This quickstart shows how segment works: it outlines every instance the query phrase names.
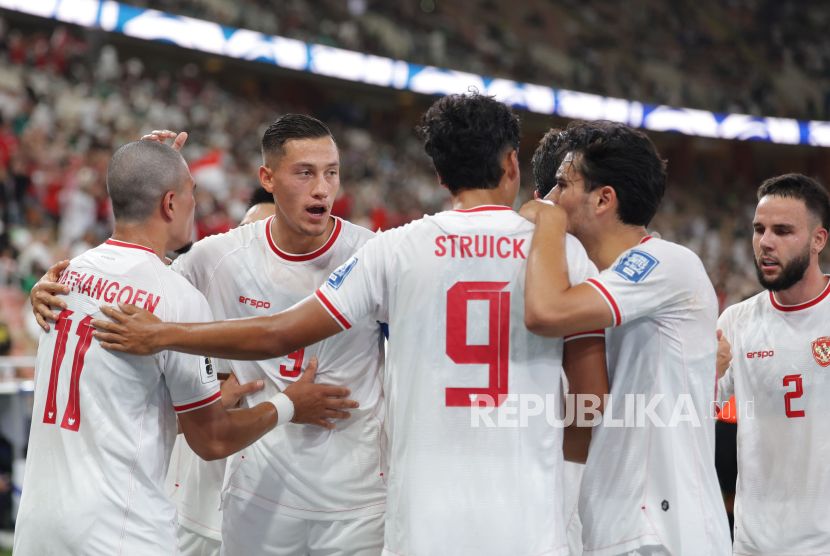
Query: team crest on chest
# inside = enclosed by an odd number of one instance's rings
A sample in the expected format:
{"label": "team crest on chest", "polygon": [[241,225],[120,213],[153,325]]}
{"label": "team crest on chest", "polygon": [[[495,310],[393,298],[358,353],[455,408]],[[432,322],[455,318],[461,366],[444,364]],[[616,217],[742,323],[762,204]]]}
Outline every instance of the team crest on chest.
{"label": "team crest on chest", "polygon": [[817,363],[822,367],[826,367],[830,366],[830,337],[825,336],[817,339],[811,343],[812,349],[812,354]]}

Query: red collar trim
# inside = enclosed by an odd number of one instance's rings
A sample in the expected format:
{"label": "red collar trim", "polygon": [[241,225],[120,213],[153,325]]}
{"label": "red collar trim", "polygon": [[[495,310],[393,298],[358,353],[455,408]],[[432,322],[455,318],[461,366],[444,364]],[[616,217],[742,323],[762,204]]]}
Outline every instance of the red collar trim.
{"label": "red collar trim", "polygon": [[105,241],[105,244],[121,247],[128,248],[143,250],[151,253],[156,255],[155,251],[148,247],[136,244],[113,239],[110,238]]}
{"label": "red collar trim", "polygon": [[645,243],[654,237],[650,235],[647,235],[640,240],[639,244],[641,244]]}
{"label": "red collar trim", "polygon": [[473,212],[494,211],[498,211],[505,210],[510,211],[514,210],[510,207],[501,205],[482,205],[474,207],[467,209],[455,209],[454,212],[469,213]]}
{"label": "red collar trim", "polygon": [[830,280],[829,280],[823,291],[816,297],[804,303],[796,305],[784,305],[779,303],[776,299],[773,292],[769,291],[770,302],[775,309],[786,312],[794,312],[812,307],[824,300],[830,293]]}
{"label": "red collar trim", "polygon": [[266,222],[265,226],[267,242],[274,253],[283,259],[292,262],[302,262],[314,259],[326,253],[333,245],[336,241],[342,228],[342,222],[338,217],[333,217],[335,222],[331,234],[325,243],[319,248],[309,253],[301,254],[294,254],[283,251],[276,244],[272,237],[271,230],[272,221],[276,217],[272,216]]}

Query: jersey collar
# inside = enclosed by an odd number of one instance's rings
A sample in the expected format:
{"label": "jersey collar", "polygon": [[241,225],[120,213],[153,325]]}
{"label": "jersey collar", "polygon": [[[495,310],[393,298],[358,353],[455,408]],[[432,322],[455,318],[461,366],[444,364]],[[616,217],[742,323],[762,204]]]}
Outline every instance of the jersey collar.
{"label": "jersey collar", "polygon": [[510,211],[514,210],[510,207],[502,205],[481,205],[466,209],[454,209],[453,212],[470,213],[474,212],[495,211]]}
{"label": "jersey collar", "polygon": [[135,249],[142,250],[152,253],[154,255],[156,255],[155,251],[148,247],[137,244],[113,239],[114,238],[109,238],[104,242],[105,244],[119,247]]}
{"label": "jersey collar", "polygon": [[830,293],[830,280],[829,280],[823,291],[816,297],[806,302],[795,305],[786,305],[782,304],[777,301],[773,292],[769,291],[770,302],[775,309],[785,312],[791,312],[803,310],[815,306],[827,297]]}
{"label": "jersey collar", "polygon": [[271,223],[275,217],[271,216],[265,223],[265,233],[268,244],[274,253],[284,260],[292,262],[300,262],[309,261],[321,256],[329,250],[335,243],[342,229],[342,219],[333,216],[334,221],[334,227],[327,241],[319,248],[311,252],[302,254],[294,254],[283,251],[278,247],[271,234]]}

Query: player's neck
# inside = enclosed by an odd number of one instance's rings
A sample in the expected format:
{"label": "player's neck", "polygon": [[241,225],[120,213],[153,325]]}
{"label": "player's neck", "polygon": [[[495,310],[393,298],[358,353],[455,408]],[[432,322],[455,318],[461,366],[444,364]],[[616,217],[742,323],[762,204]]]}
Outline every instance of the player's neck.
{"label": "player's neck", "polygon": [[335,224],[335,218],[329,217],[324,233],[317,235],[308,235],[299,233],[295,230],[290,228],[279,216],[275,216],[270,223],[270,229],[271,237],[279,249],[287,253],[300,255],[314,252],[325,244],[331,235]]}
{"label": "player's neck", "polygon": [[499,187],[494,189],[473,189],[463,190],[452,196],[452,210],[461,210],[470,209],[475,207],[488,205],[511,206],[514,199],[509,199],[503,188]]}
{"label": "player's neck", "polygon": [[624,252],[638,245],[647,234],[646,229],[640,226],[616,225],[588,240],[583,242],[589,257],[601,271],[606,269]]}
{"label": "player's neck", "polygon": [[166,238],[161,235],[154,232],[154,227],[145,223],[115,223],[112,239],[149,248],[163,261],[165,260],[165,254],[167,251],[167,243]]}
{"label": "player's neck", "polygon": [[828,281],[828,277],[823,274],[818,264],[813,264],[808,267],[803,278],[792,287],[785,290],[774,292],[774,296],[779,303],[783,305],[798,305],[809,301],[819,296],[827,286]]}

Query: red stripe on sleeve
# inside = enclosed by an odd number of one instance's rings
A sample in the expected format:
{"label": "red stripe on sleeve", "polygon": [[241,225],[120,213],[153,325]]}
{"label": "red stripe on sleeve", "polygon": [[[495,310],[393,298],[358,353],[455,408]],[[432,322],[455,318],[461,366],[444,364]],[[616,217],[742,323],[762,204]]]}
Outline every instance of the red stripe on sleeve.
{"label": "red stripe on sleeve", "polygon": [[208,405],[221,398],[221,391],[217,390],[214,394],[202,400],[182,405],[174,405],[174,410],[177,412],[183,412],[199,408]]}
{"label": "red stripe on sleeve", "polygon": [[614,326],[619,326],[621,323],[621,313],[618,305],[613,297],[607,289],[597,280],[592,277],[585,281],[592,285],[603,295],[610,305],[612,309],[614,318]]}
{"label": "red stripe on sleeve", "polygon": [[319,288],[315,293],[315,294],[318,299],[328,311],[339,323],[343,328],[347,330],[351,328],[351,324],[349,322],[335,307],[325,296]]}

